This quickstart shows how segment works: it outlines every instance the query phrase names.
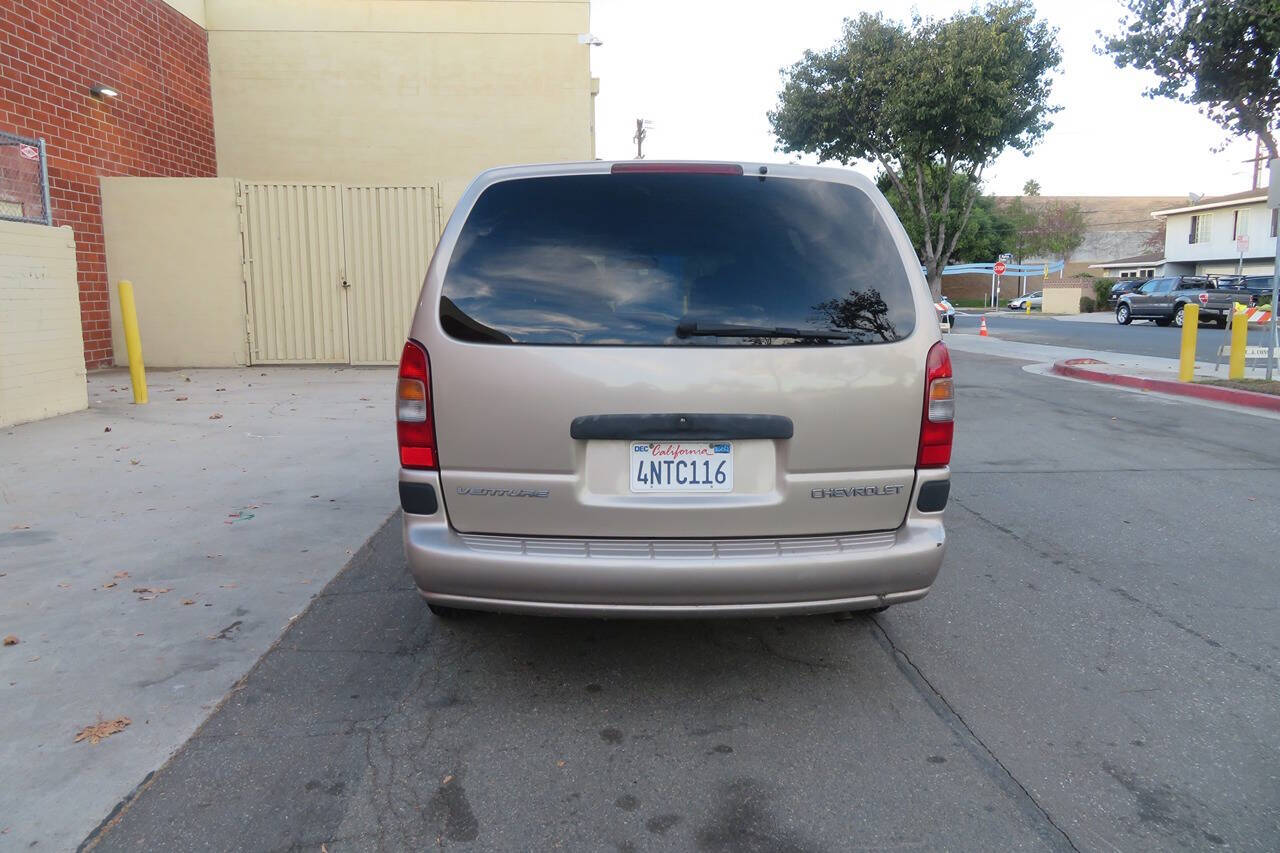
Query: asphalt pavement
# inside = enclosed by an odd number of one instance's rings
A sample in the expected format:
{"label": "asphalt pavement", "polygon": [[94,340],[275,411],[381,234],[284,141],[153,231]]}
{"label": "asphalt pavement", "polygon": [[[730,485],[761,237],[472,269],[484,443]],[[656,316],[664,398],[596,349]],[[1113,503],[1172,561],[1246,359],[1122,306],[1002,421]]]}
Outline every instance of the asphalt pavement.
{"label": "asphalt pavement", "polygon": [[1028,373],[1019,361],[956,352],[959,413],[947,560],[929,598],[875,615],[697,622],[645,622],[519,618],[483,614],[443,623],[428,613],[406,578],[396,518],[375,535],[182,749],[87,840],[99,850],[286,850],[516,849],[770,851],[881,849],[1275,850],[1280,844],[1280,575],[1263,535],[1275,536],[1280,495],[1280,429],[1273,420]]}
{"label": "asphalt pavement", "polygon": [[[1112,321],[1099,323],[1060,320],[1052,316],[1034,314],[1027,316],[1011,312],[993,312],[986,314],[989,333],[1006,340],[1177,359],[1180,353],[1181,329],[1172,326],[1160,327],[1149,321],[1136,321],[1125,327]],[[1211,363],[1218,359],[1217,352],[1221,346],[1229,345],[1228,332],[1209,325],[1203,325],[1198,330],[1197,359]],[[959,333],[977,333],[981,317],[976,313],[970,316],[958,316],[955,331]],[[1265,331],[1255,330],[1249,333],[1249,345],[1265,345]]]}

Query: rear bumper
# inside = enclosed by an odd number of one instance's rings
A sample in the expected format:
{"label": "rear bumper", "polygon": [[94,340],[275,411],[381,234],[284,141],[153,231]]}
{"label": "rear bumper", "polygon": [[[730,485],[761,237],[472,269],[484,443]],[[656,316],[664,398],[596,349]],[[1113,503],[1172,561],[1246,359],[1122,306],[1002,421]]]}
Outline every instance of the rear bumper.
{"label": "rear bumper", "polygon": [[[919,512],[915,502],[923,483],[947,478],[946,470],[920,477],[906,523],[893,532],[842,535],[738,539],[581,539],[463,534],[450,528],[443,507],[430,516],[404,513],[404,542],[409,569],[422,596],[432,603],[461,608],[542,614],[630,617],[680,617],[781,615],[871,608],[923,598],[935,580],[946,548],[941,512]],[[435,476],[423,472],[402,472],[416,480]]]}

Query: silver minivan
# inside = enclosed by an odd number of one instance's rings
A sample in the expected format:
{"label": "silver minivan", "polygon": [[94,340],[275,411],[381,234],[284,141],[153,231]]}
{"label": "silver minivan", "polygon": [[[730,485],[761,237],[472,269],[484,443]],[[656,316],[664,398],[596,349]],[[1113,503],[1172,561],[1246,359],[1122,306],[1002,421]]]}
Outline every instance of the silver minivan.
{"label": "silver minivan", "polygon": [[789,165],[630,161],[508,167],[485,171],[464,192],[432,258],[402,359],[397,392],[400,492],[408,567],[421,594],[439,615],[465,609],[596,616],[750,616],[882,608],[926,596],[943,559],[954,407],[951,365],[921,268],[901,224],[874,183],[854,171]]}

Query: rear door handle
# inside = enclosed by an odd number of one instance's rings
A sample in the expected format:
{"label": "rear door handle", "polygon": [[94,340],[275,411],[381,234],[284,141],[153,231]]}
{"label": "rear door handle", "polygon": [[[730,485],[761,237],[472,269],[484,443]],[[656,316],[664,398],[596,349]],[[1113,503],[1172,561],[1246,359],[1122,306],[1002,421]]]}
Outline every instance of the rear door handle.
{"label": "rear door handle", "polygon": [[764,414],[676,413],[653,413],[649,414],[608,414],[580,416],[571,421],[570,434],[573,439],[586,440],[693,440],[746,439],[789,439],[793,437],[794,425],[790,417]]}

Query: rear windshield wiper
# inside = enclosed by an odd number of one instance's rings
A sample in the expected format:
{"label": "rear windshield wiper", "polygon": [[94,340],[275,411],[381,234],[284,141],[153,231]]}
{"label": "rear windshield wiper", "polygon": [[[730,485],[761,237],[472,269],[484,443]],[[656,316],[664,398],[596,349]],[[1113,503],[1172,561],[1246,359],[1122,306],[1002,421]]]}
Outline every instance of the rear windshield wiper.
{"label": "rear windshield wiper", "polygon": [[850,340],[852,336],[847,333],[782,327],[774,327],[728,324],[703,325],[696,322],[680,322],[675,329],[678,338],[701,337],[750,337],[834,340]]}

